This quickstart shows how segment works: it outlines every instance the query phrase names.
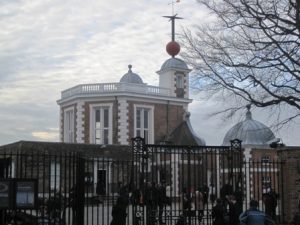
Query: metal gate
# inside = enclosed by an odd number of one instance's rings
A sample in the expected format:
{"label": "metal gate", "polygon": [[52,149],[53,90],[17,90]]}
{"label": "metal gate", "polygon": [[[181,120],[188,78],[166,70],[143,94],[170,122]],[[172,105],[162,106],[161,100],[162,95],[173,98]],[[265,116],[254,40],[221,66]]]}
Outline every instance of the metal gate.
{"label": "metal gate", "polygon": [[[145,144],[143,138],[135,138],[132,145],[133,151],[134,171],[134,184],[135,202],[132,206],[132,217],[135,224],[151,225],[158,224],[212,224],[213,220],[213,208],[219,201],[227,215],[229,214],[229,206],[233,201],[238,211],[241,212],[249,208],[249,201],[253,199],[259,201],[259,208],[267,213],[277,222],[283,223],[284,209],[283,201],[284,195],[282,179],[283,175],[282,166],[282,162],[272,160],[260,159],[253,160],[245,157],[244,151],[241,146],[241,141],[237,140],[231,141],[231,146],[174,146],[165,144],[157,145],[151,145]],[[223,220],[228,220],[228,216],[223,216]]]}
{"label": "metal gate", "polygon": [[[132,152],[119,150],[115,153],[109,149],[105,150],[100,148],[92,155],[86,154],[82,151],[45,151],[41,149],[30,151],[0,151],[0,183],[4,179],[31,179],[37,182],[37,201],[34,207],[28,208],[14,208],[8,209],[3,206],[5,195],[0,186],[0,224],[63,225],[151,225],[157,224],[175,225],[179,220],[188,225],[195,224],[212,224],[212,210],[218,199],[228,211],[228,202],[234,198],[242,211],[248,208],[250,199],[259,200],[260,208],[273,215],[274,219],[280,222],[283,217],[284,209],[283,200],[284,196],[282,180],[282,163],[273,161],[249,161],[245,159],[240,141],[236,140],[232,141],[231,146],[175,146],[164,143],[160,145],[146,145],[143,138],[134,138],[132,144]],[[276,207],[272,209],[265,204],[270,200],[270,196],[275,196]]]}
{"label": "metal gate", "polygon": [[1,225],[16,224],[40,225],[41,224],[50,225],[83,224],[84,196],[84,186],[76,184],[84,183],[84,158],[76,152],[64,152],[52,154],[50,152],[41,150],[37,151],[24,152],[15,150],[0,151],[0,168],[0,223]]}
{"label": "metal gate", "polygon": [[244,182],[243,169],[243,160],[241,148],[241,142],[237,140],[232,141],[232,145],[228,147],[186,146],[173,146],[164,144],[160,145],[145,145],[143,138],[136,138],[133,142],[133,156],[135,164],[134,182],[135,192],[139,193],[142,203],[133,205],[133,219],[139,222],[134,224],[175,224],[182,219],[185,224],[212,224],[212,208],[218,198],[222,199],[224,204],[230,195],[235,195],[239,204],[243,205]]}

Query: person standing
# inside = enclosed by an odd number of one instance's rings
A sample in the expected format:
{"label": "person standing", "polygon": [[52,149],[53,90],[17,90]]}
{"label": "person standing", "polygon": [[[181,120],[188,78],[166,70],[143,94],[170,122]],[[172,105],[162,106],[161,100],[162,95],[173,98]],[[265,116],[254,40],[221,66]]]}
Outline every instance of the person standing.
{"label": "person standing", "polygon": [[214,184],[211,184],[210,187],[209,195],[210,199],[212,205],[214,205],[216,198],[216,190]]}
{"label": "person standing", "polygon": [[212,213],[213,225],[225,225],[224,221],[224,217],[225,211],[222,200],[221,199],[217,199],[216,204],[212,209]]}
{"label": "person standing", "polygon": [[151,182],[153,183],[148,183],[145,191],[144,201],[145,201],[147,213],[147,224],[151,225],[155,225],[156,221],[156,215],[158,203],[158,191],[155,182]]}
{"label": "person standing", "polygon": [[198,189],[195,193],[195,208],[198,213],[198,218],[199,224],[201,224],[204,214],[204,198],[203,193],[199,190]]}
{"label": "person standing", "polygon": [[241,225],[275,225],[274,221],[271,218],[271,217],[258,209],[258,201],[254,200],[251,200],[250,203],[250,209],[244,212],[239,216],[240,224]]}
{"label": "person standing", "polygon": [[240,208],[236,198],[234,195],[230,195],[229,198],[229,224],[232,225],[239,225],[239,216],[242,212],[242,210]]}
{"label": "person standing", "polygon": [[111,225],[126,225],[126,222],[127,212],[126,212],[128,204],[128,200],[125,199],[124,196],[119,196],[115,205],[113,206],[112,211],[112,220],[110,224]]}
{"label": "person standing", "polygon": [[112,211],[112,220],[110,225],[126,225],[127,209],[129,202],[128,186],[126,185],[122,187],[120,187],[119,193],[119,197],[118,197],[115,205],[113,206]]}
{"label": "person standing", "polygon": [[166,188],[164,184],[164,182],[162,183],[158,186],[158,200],[159,216],[159,223],[160,225],[164,225],[165,223],[162,219],[163,211],[166,204],[167,199],[166,192]]}

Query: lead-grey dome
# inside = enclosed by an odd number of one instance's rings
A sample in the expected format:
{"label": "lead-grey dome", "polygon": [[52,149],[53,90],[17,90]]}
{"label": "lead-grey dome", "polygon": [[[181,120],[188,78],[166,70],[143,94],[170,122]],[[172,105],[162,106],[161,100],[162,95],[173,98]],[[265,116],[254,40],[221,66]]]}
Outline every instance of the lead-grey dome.
{"label": "lead-grey dome", "polygon": [[248,110],[246,114],[246,119],[243,121],[238,123],[231,128],[226,134],[223,140],[223,145],[230,145],[230,141],[236,139],[242,140],[242,145],[267,145],[267,142],[275,138],[275,137],[272,131],[267,126],[260,122],[252,119],[252,116],[250,110],[250,106],[247,106]]}
{"label": "lead-grey dome", "polygon": [[164,141],[170,142],[171,144],[176,145],[180,145],[199,146],[205,146],[206,144],[205,140],[197,135],[194,131],[191,125],[189,117],[190,117],[190,113],[187,113],[186,116],[185,120],[180,124],[168,135]]}
{"label": "lead-grey dome", "polygon": [[161,67],[161,71],[168,69],[174,69],[185,70],[189,70],[189,69],[186,63],[182,60],[178,58],[173,57],[165,61]]}
{"label": "lead-grey dome", "polygon": [[130,83],[143,84],[143,80],[141,78],[138,74],[132,72],[131,67],[132,69],[132,65],[128,65],[129,71],[125,74],[124,74],[120,80],[120,82]]}

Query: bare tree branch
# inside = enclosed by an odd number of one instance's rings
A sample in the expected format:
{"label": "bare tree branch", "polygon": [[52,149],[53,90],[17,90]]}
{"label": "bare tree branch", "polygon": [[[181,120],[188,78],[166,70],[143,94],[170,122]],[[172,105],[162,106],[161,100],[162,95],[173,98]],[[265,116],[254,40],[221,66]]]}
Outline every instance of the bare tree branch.
{"label": "bare tree branch", "polygon": [[[258,107],[277,107],[284,106],[293,110],[289,117],[279,123],[285,124],[299,117],[300,101],[300,0],[198,0],[199,3],[204,5],[217,17],[217,21],[211,25],[199,26],[195,34],[186,29],[183,34],[182,43],[185,50],[183,56],[188,63],[194,67],[193,85],[200,90],[215,93],[225,90],[229,98],[233,94],[239,98],[245,105],[250,103]],[[240,109],[239,104],[232,111],[224,109],[224,112],[234,112]]]}

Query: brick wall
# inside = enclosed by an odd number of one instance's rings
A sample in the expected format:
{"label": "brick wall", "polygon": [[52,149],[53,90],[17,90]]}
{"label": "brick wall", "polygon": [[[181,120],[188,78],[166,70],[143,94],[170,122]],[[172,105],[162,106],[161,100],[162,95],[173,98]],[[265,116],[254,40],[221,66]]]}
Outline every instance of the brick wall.
{"label": "brick wall", "polygon": [[128,110],[129,137],[128,142],[131,143],[131,138],[133,138],[134,128],[134,104],[153,106],[154,106],[154,143],[156,143],[163,138],[174,129],[182,122],[183,122],[183,116],[185,111],[183,107],[183,106],[152,103],[148,103],[133,101],[128,101]]}
{"label": "brick wall", "polygon": [[300,171],[299,164],[297,168],[297,162],[299,162],[300,160],[300,147],[292,147],[294,148],[289,147],[284,149],[278,150],[278,153],[279,159],[285,162],[283,165],[283,181],[282,186],[284,194],[283,206],[285,210],[285,217],[284,217],[286,222],[291,222],[297,210],[298,201],[300,200]]}

